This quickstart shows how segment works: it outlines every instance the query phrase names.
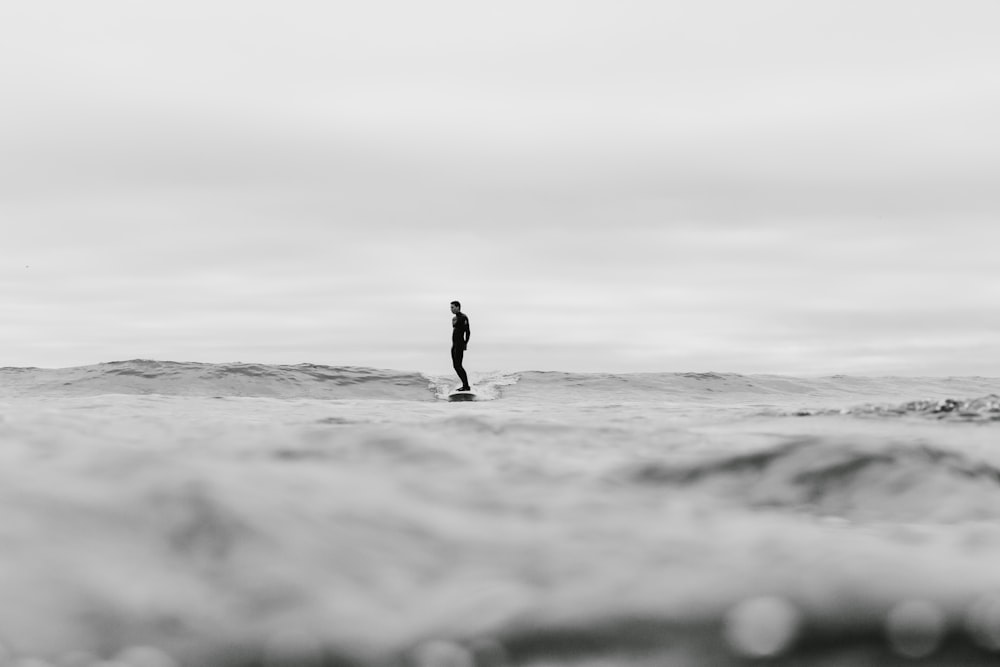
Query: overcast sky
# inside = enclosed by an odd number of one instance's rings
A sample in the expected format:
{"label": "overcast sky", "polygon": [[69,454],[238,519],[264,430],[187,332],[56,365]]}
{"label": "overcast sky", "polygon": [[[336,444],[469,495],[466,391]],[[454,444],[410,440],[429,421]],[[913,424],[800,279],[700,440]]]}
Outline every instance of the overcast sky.
{"label": "overcast sky", "polygon": [[807,374],[1000,375],[1000,4],[994,0],[691,0],[323,1],[197,0],[36,0],[0,4],[0,297],[0,366],[65,366],[133,358],[353,365],[449,372],[450,299],[461,299],[473,327],[466,365],[469,370],[717,371]]}

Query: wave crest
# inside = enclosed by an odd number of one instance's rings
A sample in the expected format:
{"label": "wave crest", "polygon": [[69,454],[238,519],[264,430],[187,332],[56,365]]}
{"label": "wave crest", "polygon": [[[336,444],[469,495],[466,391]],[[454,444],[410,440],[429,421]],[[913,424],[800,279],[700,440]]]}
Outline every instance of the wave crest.
{"label": "wave crest", "polygon": [[346,398],[433,400],[428,378],[421,373],[385,370],[363,367],[329,366],[307,363],[292,365],[278,365],[247,363],[202,363],[135,359],[60,369],[9,369],[1,369],[5,391],[21,395],[60,393],[72,395],[123,394],[152,394],[173,395],[335,399]]}
{"label": "wave crest", "polygon": [[845,414],[861,417],[882,417],[917,416],[930,418],[980,422],[1000,421],[1000,396],[993,394],[987,396],[968,399],[915,400],[897,404],[866,404],[840,410],[798,411],[796,415],[803,416],[834,414]]}

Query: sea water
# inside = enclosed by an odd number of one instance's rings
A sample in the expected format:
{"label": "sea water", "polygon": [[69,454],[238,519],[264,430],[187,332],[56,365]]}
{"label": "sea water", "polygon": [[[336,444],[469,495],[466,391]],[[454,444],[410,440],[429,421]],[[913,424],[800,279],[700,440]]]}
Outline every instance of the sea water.
{"label": "sea water", "polygon": [[451,404],[445,399],[458,380],[409,372],[311,365],[209,364],[135,360],[64,369],[0,368],[0,665],[232,666],[349,665],[442,667],[604,665],[987,665],[1000,660],[1000,380],[987,378],[810,378],[706,373],[586,374],[543,372],[471,374],[480,401]]}

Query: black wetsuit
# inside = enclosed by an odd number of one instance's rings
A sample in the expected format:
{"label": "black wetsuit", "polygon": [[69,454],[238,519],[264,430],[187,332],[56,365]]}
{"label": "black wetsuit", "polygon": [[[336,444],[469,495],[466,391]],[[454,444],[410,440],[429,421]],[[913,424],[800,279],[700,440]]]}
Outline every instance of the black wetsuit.
{"label": "black wetsuit", "polygon": [[463,359],[466,346],[471,334],[469,324],[469,318],[464,314],[458,311],[453,318],[453,330],[451,354],[454,368],[462,382],[462,389],[469,389],[468,377],[463,367]]}

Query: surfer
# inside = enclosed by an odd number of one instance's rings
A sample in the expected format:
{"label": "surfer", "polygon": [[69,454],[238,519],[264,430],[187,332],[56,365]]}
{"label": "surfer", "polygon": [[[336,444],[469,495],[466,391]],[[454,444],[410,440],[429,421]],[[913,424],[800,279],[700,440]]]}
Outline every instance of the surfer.
{"label": "surfer", "polygon": [[458,391],[470,391],[467,374],[463,367],[463,358],[470,336],[469,318],[461,310],[461,305],[459,301],[452,301],[451,306],[453,330],[451,354],[454,368],[463,384]]}

